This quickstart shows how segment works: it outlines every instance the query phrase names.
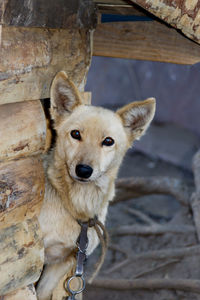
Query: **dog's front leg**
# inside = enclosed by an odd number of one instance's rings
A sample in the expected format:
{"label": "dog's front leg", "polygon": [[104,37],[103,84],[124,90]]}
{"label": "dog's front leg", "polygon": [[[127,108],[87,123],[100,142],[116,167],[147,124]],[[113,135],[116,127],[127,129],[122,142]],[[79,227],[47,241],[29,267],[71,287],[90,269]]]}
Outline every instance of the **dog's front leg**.
{"label": "dog's front leg", "polygon": [[47,264],[44,269],[41,277],[39,282],[37,286],[37,294],[38,300],[51,300],[51,297],[54,289],[58,284],[61,278],[66,274],[70,272],[74,269],[75,265],[75,259],[74,255],[70,255],[66,260],[59,263],[53,264]]}

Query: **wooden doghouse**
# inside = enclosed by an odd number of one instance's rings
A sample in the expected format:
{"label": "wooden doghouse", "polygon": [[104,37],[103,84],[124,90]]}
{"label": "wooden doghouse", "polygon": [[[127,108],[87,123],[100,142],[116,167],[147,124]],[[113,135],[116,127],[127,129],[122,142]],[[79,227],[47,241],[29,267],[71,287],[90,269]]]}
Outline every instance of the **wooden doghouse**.
{"label": "wooden doghouse", "polygon": [[44,261],[44,252],[41,233],[37,219],[43,198],[44,192],[44,176],[41,157],[47,147],[48,141],[45,115],[40,100],[49,97],[49,90],[52,79],[58,71],[65,70],[83,94],[87,73],[90,65],[92,53],[92,32],[96,25],[96,10],[94,2],[98,5],[100,14],[140,17],[140,22],[134,22],[130,19],[115,20],[111,23],[101,23],[100,17],[94,37],[94,55],[153,60],[178,63],[192,64],[200,61],[200,50],[199,45],[183,36],[171,27],[166,26],[137,6],[132,5],[131,2],[138,5],[182,31],[191,39],[200,42],[200,14],[198,1],[173,1],[173,5],[163,0],[156,1],[150,0],[121,1],[59,0],[29,0],[0,0],[0,170],[0,299],[6,300],[17,299],[32,300],[36,299],[34,284],[40,276]]}

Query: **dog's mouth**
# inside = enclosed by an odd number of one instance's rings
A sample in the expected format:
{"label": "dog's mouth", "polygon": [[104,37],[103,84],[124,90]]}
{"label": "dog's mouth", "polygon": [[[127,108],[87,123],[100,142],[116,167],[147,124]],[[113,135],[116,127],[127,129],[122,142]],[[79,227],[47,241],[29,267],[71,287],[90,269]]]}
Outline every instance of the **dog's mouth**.
{"label": "dog's mouth", "polygon": [[71,178],[74,182],[77,182],[83,184],[88,183],[92,181],[91,178],[86,179],[82,178],[79,177],[73,174],[69,174]]}
{"label": "dog's mouth", "polygon": [[76,178],[72,178],[76,181],[82,183],[87,183],[91,181],[92,180],[86,179],[75,177]]}

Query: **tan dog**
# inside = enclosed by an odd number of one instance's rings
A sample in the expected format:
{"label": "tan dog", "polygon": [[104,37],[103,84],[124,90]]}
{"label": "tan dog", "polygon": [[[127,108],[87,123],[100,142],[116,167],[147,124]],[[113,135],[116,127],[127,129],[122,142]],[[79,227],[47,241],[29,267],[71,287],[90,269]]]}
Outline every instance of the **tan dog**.
{"label": "tan dog", "polygon": [[[39,283],[37,290],[39,300],[49,300],[54,289],[61,278],[71,270],[75,264],[74,253],[76,242],[80,232],[80,227],[76,219],[87,221],[97,215],[101,222],[105,223],[108,205],[113,198],[115,193],[114,183],[121,163],[127,149],[132,145],[133,141],[143,135],[153,118],[155,111],[155,98],[150,98],[141,102],[134,102],[122,108],[115,113],[109,110],[98,107],[83,105],[80,95],[77,89],[64,72],[59,72],[53,81],[51,89],[51,116],[54,121],[57,137],[55,146],[48,156],[45,164],[46,174],[46,186],[45,197],[39,220],[44,235],[45,257],[45,268]],[[98,239],[94,228],[89,228],[88,234],[89,242],[86,254],[91,254],[98,244]]]}

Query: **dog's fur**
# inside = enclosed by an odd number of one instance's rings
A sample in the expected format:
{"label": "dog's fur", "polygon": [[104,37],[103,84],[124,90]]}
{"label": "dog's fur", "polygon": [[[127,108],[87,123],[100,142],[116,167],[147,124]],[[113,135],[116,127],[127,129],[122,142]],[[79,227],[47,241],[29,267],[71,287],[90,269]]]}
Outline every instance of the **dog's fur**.
{"label": "dog's fur", "polygon": [[[77,239],[80,232],[80,227],[76,220],[79,219],[85,221],[97,215],[101,222],[105,223],[106,214],[109,202],[113,199],[115,193],[114,183],[119,167],[127,149],[132,145],[133,141],[143,135],[150,123],[155,113],[155,99],[151,98],[140,102],[134,102],[123,107],[115,113],[109,110],[97,107],[82,104],[81,97],[77,89],[63,71],[57,74],[53,81],[51,89],[51,116],[54,121],[55,128],[57,135],[56,143],[54,148],[47,156],[45,165],[46,177],[46,184],[45,197],[39,218],[40,225],[44,235],[45,257],[45,263],[46,265],[38,285],[37,291],[39,300],[49,300],[53,290],[61,278],[72,269],[75,263],[74,254]],[[83,179],[78,177],[75,170],[78,164],[83,164],[91,166],[94,171],[88,179]],[[87,254],[91,254],[98,244],[98,240],[94,229],[90,228],[88,233],[89,241],[87,250]],[[75,139],[71,136],[71,130],[79,130],[81,136],[81,140]],[[102,143],[106,137],[110,137],[114,140],[114,144],[110,146],[103,145]]]}

